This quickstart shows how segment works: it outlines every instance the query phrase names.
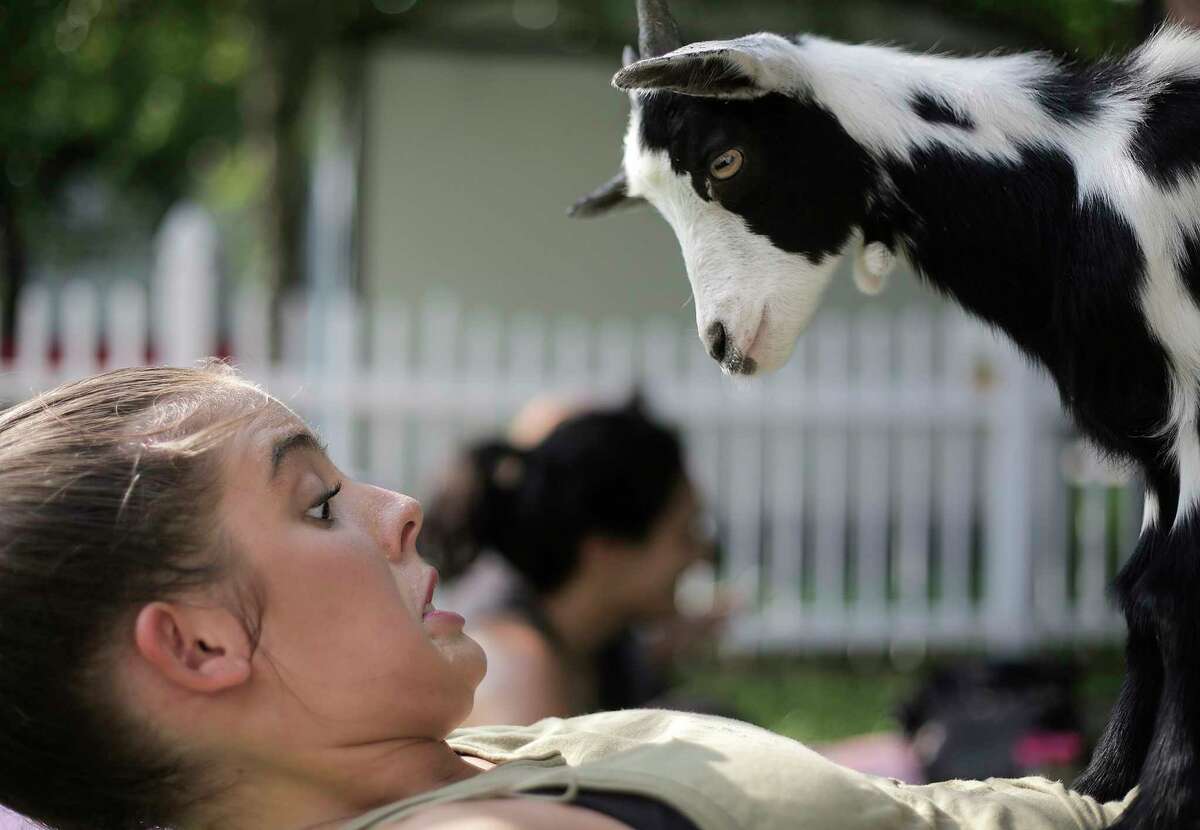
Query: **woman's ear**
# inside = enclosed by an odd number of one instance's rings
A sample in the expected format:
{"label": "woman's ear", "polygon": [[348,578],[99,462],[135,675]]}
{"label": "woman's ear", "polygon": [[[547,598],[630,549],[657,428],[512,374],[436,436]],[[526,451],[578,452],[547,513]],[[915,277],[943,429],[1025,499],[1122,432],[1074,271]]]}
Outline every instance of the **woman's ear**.
{"label": "woman's ear", "polygon": [[213,693],[236,687],[246,682],[250,676],[251,643],[243,625],[228,609],[158,601],[147,604],[139,611],[135,623],[135,642],[137,654],[165,681],[182,689],[203,694]]}

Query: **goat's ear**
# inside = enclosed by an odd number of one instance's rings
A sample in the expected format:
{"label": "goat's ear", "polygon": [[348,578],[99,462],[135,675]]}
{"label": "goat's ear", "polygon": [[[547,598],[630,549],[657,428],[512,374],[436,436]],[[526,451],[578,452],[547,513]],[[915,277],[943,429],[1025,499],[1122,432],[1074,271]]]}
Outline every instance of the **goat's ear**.
{"label": "goat's ear", "polygon": [[578,200],[568,211],[569,216],[575,218],[588,218],[604,214],[618,208],[644,204],[644,199],[628,196],[626,176],[622,172],[595,190]]}
{"label": "goat's ear", "polygon": [[663,56],[639,61],[625,67],[614,76],[612,84],[622,90],[664,90],[700,97],[735,98],[747,99],[760,97],[772,91],[769,84],[764,82],[769,73],[761,57],[752,50],[743,48],[734,42],[714,42],[689,45]]}

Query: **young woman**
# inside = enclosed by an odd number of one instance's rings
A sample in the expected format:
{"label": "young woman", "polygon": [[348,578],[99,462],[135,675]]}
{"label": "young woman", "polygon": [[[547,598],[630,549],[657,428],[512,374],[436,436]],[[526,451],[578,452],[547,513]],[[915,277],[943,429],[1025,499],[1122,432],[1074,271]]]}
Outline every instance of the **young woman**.
{"label": "young woman", "polygon": [[129,369],[61,387],[0,415],[0,803],[61,830],[123,830],[167,826],[181,830],[363,830],[447,828],[620,830],[624,828],[862,828],[1102,828],[1120,812],[1121,804],[1101,805],[1040,779],[909,788],[842,770],[791,741],[733,721],[652,711],[619,712],[533,725],[453,730],[469,712],[485,666],[484,653],[462,630],[463,619],[430,607],[436,575],[416,551],[423,513],[412,498],[347,479],[302,422],[284,406],[219,365],[200,369]]}
{"label": "young woman", "polygon": [[660,633],[681,629],[693,621],[680,615],[675,606],[675,585],[684,570],[710,553],[711,546],[699,498],[686,473],[680,443],[671,430],[649,418],[635,401],[620,407],[569,413],[534,445],[525,448],[503,441],[484,442],[464,452],[433,501],[423,537],[423,550],[446,576],[467,568],[454,595],[471,619],[471,634],[489,654],[489,674],[476,692],[471,724],[531,723],[542,718],[664,703],[669,653],[655,654],[636,627],[660,626]]}

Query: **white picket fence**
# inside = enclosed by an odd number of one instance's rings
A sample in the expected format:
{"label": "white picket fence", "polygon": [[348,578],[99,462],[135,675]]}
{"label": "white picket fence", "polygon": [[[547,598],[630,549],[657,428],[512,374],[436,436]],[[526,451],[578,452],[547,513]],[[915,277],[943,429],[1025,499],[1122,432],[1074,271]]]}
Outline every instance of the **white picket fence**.
{"label": "white picket fence", "polygon": [[[297,299],[283,308],[282,360],[267,360],[267,305],[262,295],[246,291],[231,300],[226,339],[242,371],[313,420],[341,464],[360,477],[420,495],[461,441],[496,429],[530,397],[551,390],[606,400],[640,387],[657,413],[681,426],[694,474],[718,520],[722,552],[718,574],[747,600],[727,639],[734,650],[820,650],[981,646],[1006,652],[1049,643],[1111,641],[1122,631],[1104,590],[1138,528],[1138,498],[1072,445],[1049,383],[985,329],[959,315],[924,312],[820,314],[785,369],[762,380],[731,381],[705,356],[691,327],[656,319],[603,321],[470,311],[437,296],[414,308],[360,303],[347,295]],[[159,281],[152,305],[143,286],[117,283],[102,295],[90,282],[71,282],[57,292],[35,285],[22,298],[15,358],[0,375],[0,398],[12,402],[66,380],[109,368],[143,363],[150,331],[157,331],[156,354],[183,363],[216,349],[215,298]]]}

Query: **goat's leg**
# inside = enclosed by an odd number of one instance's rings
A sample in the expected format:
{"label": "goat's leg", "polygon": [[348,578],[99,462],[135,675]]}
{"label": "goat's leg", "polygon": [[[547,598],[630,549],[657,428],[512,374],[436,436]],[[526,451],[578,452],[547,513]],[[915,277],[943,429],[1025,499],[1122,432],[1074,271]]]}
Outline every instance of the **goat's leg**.
{"label": "goat's leg", "polygon": [[1157,553],[1158,557],[1133,587],[1132,602],[1152,618],[1163,661],[1163,686],[1153,737],[1139,780],[1140,792],[1114,828],[1118,830],[1200,830],[1200,708],[1195,704],[1200,695],[1200,614],[1196,614],[1196,600],[1200,585],[1200,522],[1194,514],[1169,531]]}
{"label": "goat's leg", "polygon": [[1159,552],[1164,537],[1158,512],[1158,498],[1151,489],[1148,493],[1143,530],[1135,550],[1116,580],[1115,590],[1127,623],[1126,672],[1120,694],[1088,767],[1073,785],[1074,789],[1102,801],[1122,799],[1138,781],[1154,730],[1162,687],[1162,663],[1152,616],[1134,601],[1136,586]]}
{"label": "goat's leg", "polygon": [[1086,769],[1073,785],[1074,789],[1103,802],[1121,799],[1137,784],[1149,749],[1159,706],[1163,679],[1162,662],[1152,616],[1131,599],[1134,588],[1160,545],[1162,533],[1152,523],[1147,523],[1133,555],[1123,568],[1116,582],[1116,591],[1127,622],[1126,673],[1118,699],[1111,712],[1107,725]]}
{"label": "goat's leg", "polygon": [[1085,770],[1072,785],[1073,789],[1103,802],[1121,799],[1137,784],[1148,752],[1156,721],[1162,686],[1162,674],[1160,658],[1153,633],[1144,621],[1131,619],[1128,613],[1129,637],[1126,647],[1126,672],[1119,696],[1110,714],[1108,722]]}

